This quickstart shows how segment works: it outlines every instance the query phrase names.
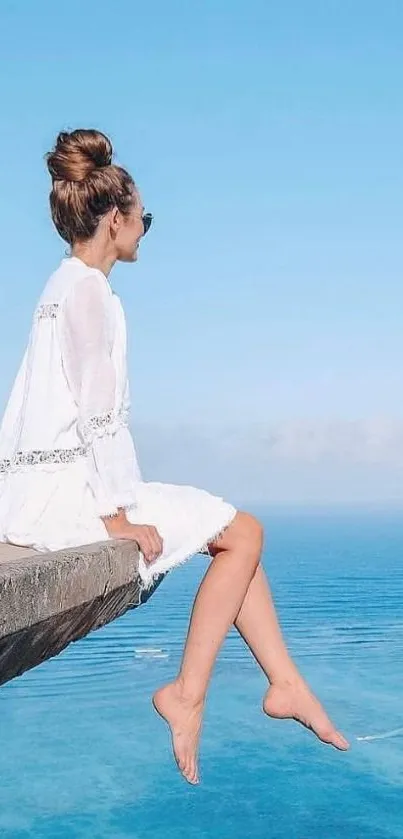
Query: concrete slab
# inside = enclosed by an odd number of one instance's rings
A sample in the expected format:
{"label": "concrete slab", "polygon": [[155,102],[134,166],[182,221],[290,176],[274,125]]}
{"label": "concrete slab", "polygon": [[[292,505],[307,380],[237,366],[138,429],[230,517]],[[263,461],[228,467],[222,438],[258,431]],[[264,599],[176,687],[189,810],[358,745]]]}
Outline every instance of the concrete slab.
{"label": "concrete slab", "polygon": [[29,548],[18,546],[12,545],[8,543],[0,542],[0,564],[4,562],[6,563],[15,559],[19,559],[36,553],[33,548]]}
{"label": "concrete slab", "polygon": [[58,552],[40,553],[24,548],[0,544],[0,684],[56,654],[74,640],[101,626],[148,599],[152,591],[142,598],[138,566],[138,548],[134,542],[110,541]]}

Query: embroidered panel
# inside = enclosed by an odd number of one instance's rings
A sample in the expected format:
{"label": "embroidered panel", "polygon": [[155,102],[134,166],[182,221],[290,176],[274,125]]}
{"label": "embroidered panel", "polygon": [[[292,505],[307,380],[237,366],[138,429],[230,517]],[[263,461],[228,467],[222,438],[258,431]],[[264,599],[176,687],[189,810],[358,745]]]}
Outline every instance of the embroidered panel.
{"label": "embroidered panel", "polygon": [[71,463],[86,455],[88,450],[83,446],[67,449],[42,450],[22,451],[17,452],[11,459],[6,459],[0,460],[0,475],[26,466],[31,466],[47,464],[66,464]]}

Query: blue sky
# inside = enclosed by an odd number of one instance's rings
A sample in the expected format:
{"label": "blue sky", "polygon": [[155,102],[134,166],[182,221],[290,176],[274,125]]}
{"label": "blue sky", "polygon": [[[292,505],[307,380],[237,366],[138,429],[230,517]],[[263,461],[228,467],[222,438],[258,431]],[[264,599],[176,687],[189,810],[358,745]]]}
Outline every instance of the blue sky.
{"label": "blue sky", "polygon": [[[366,455],[353,497],[387,498],[398,494],[400,467],[391,456],[402,415],[402,289],[403,5],[399,2],[350,2],[201,0],[143,3],[126,0],[56,4],[4,0],[0,13],[0,88],[2,107],[0,158],[2,260],[0,349],[2,362],[0,398],[3,405],[26,339],[31,312],[43,284],[65,250],[48,220],[47,198],[49,185],[43,157],[61,128],[98,127],[112,135],[118,160],[131,170],[156,221],[136,267],[118,266],[112,283],[124,302],[130,327],[130,362],[134,414],[149,470],[178,479],[178,456],[185,428],[189,441],[183,478],[242,495],[243,472],[223,481],[222,441],[237,434],[232,458],[249,464],[248,496],[303,500],[310,463],[305,444],[286,452],[291,475],[277,495],[278,476],[270,458],[263,477],[258,468],[269,432],[288,440],[290,423],[298,429],[292,440],[329,434],[334,449],[330,466],[318,445],[320,480],[305,497],[332,498],[332,475],[341,456],[346,458],[339,494],[343,499],[354,482],[350,462],[333,424],[353,437],[360,422]],[[368,424],[375,420],[388,444],[381,475],[368,469]],[[210,472],[200,466],[200,435],[210,440]],[[171,454],[157,457],[154,441],[160,430]],[[245,443],[249,438],[259,446],[252,455]]]}

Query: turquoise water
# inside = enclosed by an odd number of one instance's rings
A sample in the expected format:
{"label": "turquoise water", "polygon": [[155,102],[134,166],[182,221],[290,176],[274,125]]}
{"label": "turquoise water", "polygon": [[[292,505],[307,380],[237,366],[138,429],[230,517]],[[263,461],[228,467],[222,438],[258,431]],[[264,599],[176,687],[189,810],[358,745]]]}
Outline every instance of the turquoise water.
{"label": "turquoise water", "polygon": [[268,536],[265,560],[287,640],[298,663],[353,746],[346,756],[319,744],[313,736],[292,722],[267,720],[258,710],[265,680],[237,636],[231,633],[220,657],[210,693],[201,754],[202,785],[194,789],[183,783],[173,767],[164,724],[154,715],[148,699],[154,688],[173,676],[178,664],[192,596],[206,561],[199,557],[164,581],[149,603],[68,649],[64,654],[0,689],[0,837],[12,839],[127,839],[210,837],[217,839],[401,839],[403,832],[403,734],[376,741],[357,742],[355,736],[381,733],[403,727],[403,517],[394,513],[265,513]]}

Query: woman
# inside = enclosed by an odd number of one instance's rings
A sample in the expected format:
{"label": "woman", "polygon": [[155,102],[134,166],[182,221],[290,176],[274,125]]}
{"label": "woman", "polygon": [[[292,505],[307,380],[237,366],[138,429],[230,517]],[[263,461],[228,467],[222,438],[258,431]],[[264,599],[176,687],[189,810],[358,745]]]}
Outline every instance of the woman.
{"label": "woman", "polygon": [[231,625],[235,624],[271,683],[263,702],[264,711],[272,717],[293,718],[314,731],[320,739],[344,751],[349,743],[338,733],[303,680],[285,648],[261,562],[263,531],[257,519],[207,492],[190,487],[143,482],[128,424],[129,396],[126,363],[126,326],[121,303],[110,287],[109,276],[116,261],[135,262],[139,244],[151,224],[151,216],[144,213],[140,195],[129,173],[113,163],[110,139],[96,130],[80,130],[60,134],[47,160],[52,180],[50,199],[52,218],[61,237],[69,244],[71,251],[47,282],[35,312],[29,342],[7,406],[0,433],[0,539],[44,551],[118,538],[136,541],[141,551],[140,571],[144,589],[155,579],[197,552],[208,552],[212,560],[196,597],[179,674],[174,682],[157,691],[153,699],[155,708],[170,726],[175,759],[187,782],[198,783],[197,750],[208,683],[218,651]]}

